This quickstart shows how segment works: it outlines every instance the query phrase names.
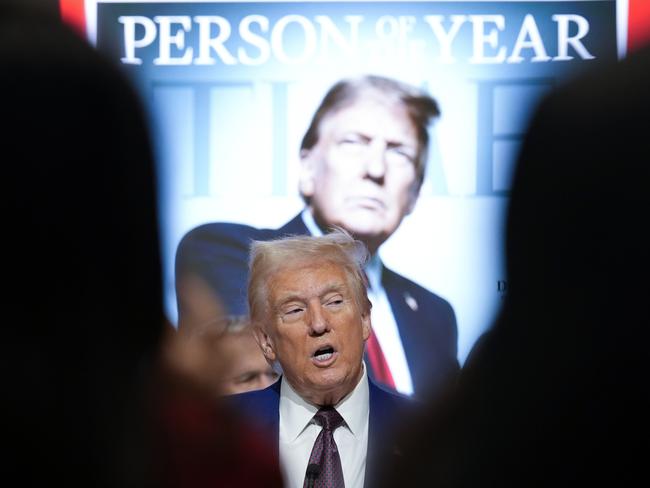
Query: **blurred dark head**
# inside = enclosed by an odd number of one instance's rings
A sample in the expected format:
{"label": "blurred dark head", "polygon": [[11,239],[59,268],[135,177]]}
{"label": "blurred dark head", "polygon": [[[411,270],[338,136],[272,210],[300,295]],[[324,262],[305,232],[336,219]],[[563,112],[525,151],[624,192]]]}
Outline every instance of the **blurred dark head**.
{"label": "blurred dark head", "polygon": [[643,227],[649,209],[648,177],[650,173],[646,158],[649,124],[646,114],[650,103],[646,88],[650,54],[647,49],[613,66],[591,72],[558,90],[543,103],[534,118],[524,145],[514,180],[507,227],[507,262],[510,300],[529,321],[534,318],[543,332],[584,345],[598,342],[601,347],[616,347],[615,353],[623,356],[631,338],[644,300],[649,242]]}
{"label": "blurred dark head", "polygon": [[483,448],[493,453],[485,458],[482,467],[501,457],[515,459],[518,468],[507,474],[485,469],[501,485],[534,482],[545,484],[562,476],[577,480],[598,479],[627,484],[634,476],[640,444],[626,434],[633,431],[647,432],[647,416],[641,404],[648,371],[644,324],[650,242],[643,228],[648,216],[650,171],[647,162],[648,136],[650,52],[646,50],[615,65],[596,69],[554,91],[539,107],[525,140],[513,184],[507,227],[506,249],[508,289],[503,315],[468,376],[480,393],[485,425],[501,425],[499,436],[486,427],[481,428]]}
{"label": "blurred dark head", "polygon": [[3,279],[5,286],[2,309],[9,338],[3,341],[3,382],[10,406],[8,421],[14,451],[22,461],[34,460],[33,476],[43,471],[54,479],[66,476],[81,477],[92,474],[91,484],[102,484],[111,470],[124,410],[132,399],[139,372],[148,356],[156,350],[162,330],[162,302],[153,160],[145,116],[129,83],[87,43],[52,16],[2,8],[0,15],[0,89],[3,123],[1,152],[2,166]]}
{"label": "blurred dark head", "polygon": [[405,481],[401,473],[409,473],[408,485],[413,478],[440,487],[500,486],[554,486],[558,483],[630,485],[645,476],[646,442],[649,430],[647,410],[647,284],[650,243],[645,229],[649,207],[650,166],[647,161],[650,101],[650,49],[633,54],[618,64],[598,68],[553,90],[538,107],[524,141],[513,184],[507,224],[507,249],[508,293],[501,314],[492,329],[480,339],[465,363],[457,390],[414,426],[413,444],[398,473],[386,486]]}

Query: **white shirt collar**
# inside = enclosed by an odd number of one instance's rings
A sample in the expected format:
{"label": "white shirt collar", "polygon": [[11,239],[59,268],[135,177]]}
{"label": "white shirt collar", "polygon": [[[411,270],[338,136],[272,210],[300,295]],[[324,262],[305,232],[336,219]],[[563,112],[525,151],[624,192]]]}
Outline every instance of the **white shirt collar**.
{"label": "white shirt collar", "polygon": [[371,291],[376,291],[381,289],[381,279],[383,266],[378,254],[374,254],[368,262],[365,267],[365,271],[368,279]]}
{"label": "white shirt collar", "polygon": [[321,236],[324,234],[320,228],[316,223],[312,213],[309,207],[305,207],[301,214],[303,222],[312,236]]}
{"label": "white shirt collar", "polygon": [[[293,441],[300,435],[311,422],[318,409],[318,407],[307,402],[298,394],[283,375],[281,384],[280,405],[280,418],[283,424],[282,428],[286,436],[287,441]],[[343,418],[347,427],[354,436],[360,435],[368,418],[369,412],[369,388],[365,365],[362,361],[363,373],[357,386],[334,407]]]}

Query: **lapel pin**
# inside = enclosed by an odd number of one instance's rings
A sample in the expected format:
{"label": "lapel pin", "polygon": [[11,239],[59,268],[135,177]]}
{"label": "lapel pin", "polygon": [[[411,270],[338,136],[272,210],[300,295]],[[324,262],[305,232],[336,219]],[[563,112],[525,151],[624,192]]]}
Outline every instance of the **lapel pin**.
{"label": "lapel pin", "polygon": [[410,293],[406,292],[404,294],[404,298],[406,303],[412,311],[416,312],[419,308],[418,304],[416,300]]}

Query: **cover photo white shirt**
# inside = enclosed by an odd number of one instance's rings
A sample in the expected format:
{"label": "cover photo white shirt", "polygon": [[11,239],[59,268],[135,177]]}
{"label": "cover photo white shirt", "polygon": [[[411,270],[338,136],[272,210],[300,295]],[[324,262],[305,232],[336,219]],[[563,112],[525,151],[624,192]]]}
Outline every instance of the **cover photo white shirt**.
{"label": "cover photo white shirt", "polygon": [[[281,382],[279,413],[279,457],[286,488],[303,488],[307,467],[313,446],[322,427],[314,422],[313,417],[318,410],[316,406],[309,404],[299,396],[283,376]],[[364,482],[368,439],[369,417],[369,388],[365,365],[361,379],[355,388],[334,407],[346,422],[332,433],[340,455],[344,480],[346,488],[362,488]]]}
{"label": "cover photo white shirt", "polygon": [[[380,257],[376,253],[366,266],[365,271],[370,284],[368,292],[368,298],[372,304],[371,319],[373,329],[391,372],[397,391],[405,395],[412,395],[414,391],[411,377],[404,349],[401,340],[398,327],[387,296],[381,282],[383,267]],[[312,236],[320,236],[324,234],[316,223],[310,210],[306,208],[301,215],[302,219]]]}

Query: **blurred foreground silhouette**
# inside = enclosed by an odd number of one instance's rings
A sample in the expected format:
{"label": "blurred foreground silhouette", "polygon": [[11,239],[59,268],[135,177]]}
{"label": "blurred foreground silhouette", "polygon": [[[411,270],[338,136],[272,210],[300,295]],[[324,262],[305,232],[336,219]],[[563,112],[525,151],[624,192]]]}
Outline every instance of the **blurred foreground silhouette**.
{"label": "blurred foreground silhouette", "polygon": [[[71,486],[281,486],[277,464],[264,443],[199,387],[187,382],[159,356],[164,330],[153,159],[146,119],[133,90],[117,70],[84,41],[50,15],[3,6],[0,10],[0,87],[3,121],[2,150],[3,278],[2,310],[6,334],[2,342],[3,408],[3,441],[9,452],[5,477],[27,487],[39,484]],[[263,460],[252,465],[250,456]]]}
{"label": "blurred foreground silhouette", "polygon": [[650,244],[646,228],[649,214],[650,155],[650,50],[646,48],[617,64],[590,73],[555,90],[539,107],[524,143],[515,176],[508,219],[506,253],[509,291],[501,314],[494,327],[476,345],[463,370],[457,390],[429,409],[429,415],[418,420],[408,433],[411,445],[398,465],[387,466],[386,486],[487,487],[559,486],[569,483],[579,487],[594,483],[626,487],[645,478],[648,430],[647,282],[649,274]]}

